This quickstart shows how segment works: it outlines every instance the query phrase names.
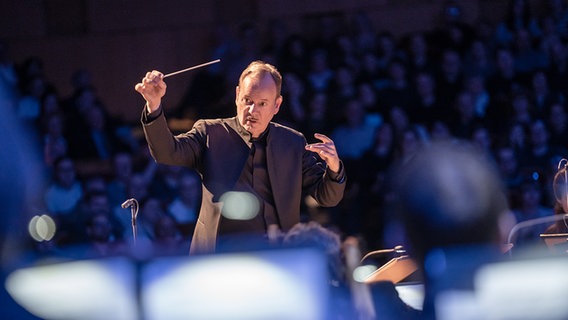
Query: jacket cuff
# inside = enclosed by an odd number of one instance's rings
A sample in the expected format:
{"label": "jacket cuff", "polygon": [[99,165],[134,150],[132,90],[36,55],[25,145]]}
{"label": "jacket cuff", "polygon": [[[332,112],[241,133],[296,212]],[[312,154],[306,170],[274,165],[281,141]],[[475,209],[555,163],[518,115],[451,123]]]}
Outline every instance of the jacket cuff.
{"label": "jacket cuff", "polygon": [[163,111],[162,107],[161,106],[155,111],[151,113],[148,112],[146,106],[144,106],[141,119],[142,123],[146,124],[150,123],[162,115]]}
{"label": "jacket cuff", "polygon": [[346,177],[343,163],[344,162],[340,161],[340,168],[338,173],[336,173],[328,169],[327,171],[331,179],[332,180],[336,182],[341,184],[341,183],[345,182]]}

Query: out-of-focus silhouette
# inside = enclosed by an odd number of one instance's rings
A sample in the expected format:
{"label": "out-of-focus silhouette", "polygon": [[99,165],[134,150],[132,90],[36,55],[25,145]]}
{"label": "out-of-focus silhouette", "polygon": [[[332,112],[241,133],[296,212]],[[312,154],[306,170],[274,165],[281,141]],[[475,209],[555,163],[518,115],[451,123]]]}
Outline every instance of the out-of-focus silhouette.
{"label": "out-of-focus silhouette", "polygon": [[451,290],[473,290],[473,279],[476,269],[488,262],[498,260],[500,256],[500,245],[503,239],[499,224],[508,212],[507,199],[499,176],[492,164],[485,154],[477,152],[473,146],[465,143],[452,143],[444,142],[424,145],[402,165],[397,167],[392,175],[394,192],[392,205],[396,213],[400,215],[409,244],[411,255],[422,267],[425,290],[423,313],[424,319],[434,319],[436,314],[435,308],[442,293]]}

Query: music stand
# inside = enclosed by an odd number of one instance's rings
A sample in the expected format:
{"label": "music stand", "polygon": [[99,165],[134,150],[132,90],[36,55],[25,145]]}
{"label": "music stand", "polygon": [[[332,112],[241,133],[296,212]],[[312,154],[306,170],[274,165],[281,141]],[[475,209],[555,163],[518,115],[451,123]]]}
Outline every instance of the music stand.
{"label": "music stand", "polygon": [[64,261],[18,268],[7,276],[6,288],[11,297],[32,314],[43,319],[73,319],[96,320],[116,319],[133,320],[182,319],[278,319],[323,320],[329,318],[330,300],[326,256],[318,250],[307,247],[222,253],[207,255],[161,257],[157,256],[150,259],[138,259],[130,256],[71,261]]}
{"label": "music stand", "polygon": [[541,239],[543,239],[543,240],[549,249],[554,252],[558,252],[558,248],[563,248],[565,253],[567,252],[568,246],[568,233],[561,233],[557,234],[540,234]]}
{"label": "music stand", "polygon": [[372,273],[365,279],[365,283],[372,283],[380,281],[389,281],[395,284],[400,282],[416,271],[418,267],[413,259],[412,259],[407,255],[402,256],[398,257],[392,259],[376,270]]}

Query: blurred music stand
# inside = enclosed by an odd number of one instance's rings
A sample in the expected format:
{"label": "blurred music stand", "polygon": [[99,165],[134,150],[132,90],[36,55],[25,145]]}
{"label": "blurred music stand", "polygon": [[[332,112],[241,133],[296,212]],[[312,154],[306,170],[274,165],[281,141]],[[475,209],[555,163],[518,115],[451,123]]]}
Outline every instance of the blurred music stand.
{"label": "blurred music stand", "polygon": [[[557,203],[561,205],[564,214],[558,215],[562,218],[557,220],[559,221],[563,220],[565,226],[568,227],[567,219],[568,207],[568,159],[562,158],[558,164],[558,170],[553,179],[553,191]],[[545,243],[550,250],[557,253],[560,248],[564,253],[568,253],[568,233],[557,233],[553,234],[540,234],[540,237]]]}
{"label": "blurred music stand", "polygon": [[376,270],[372,273],[365,279],[365,283],[372,283],[380,281],[389,281],[395,284],[400,282],[409,276],[416,271],[418,267],[413,259],[412,259],[407,255],[402,256],[398,257],[392,259]]}
{"label": "blurred music stand", "polygon": [[566,253],[568,252],[568,233],[562,233],[558,234],[540,234],[541,239],[543,239],[543,240],[549,249],[554,252],[558,252],[558,249],[562,248],[563,252]]}
{"label": "blurred music stand", "polygon": [[42,319],[71,319],[94,320],[121,319],[127,320],[188,319],[278,319],[321,320],[328,319],[329,305],[327,262],[326,257],[321,251],[307,247],[220,253],[208,255],[154,257],[150,259],[140,259],[130,256],[36,264],[14,270],[8,275],[5,285],[8,292],[13,299],[32,314]]}

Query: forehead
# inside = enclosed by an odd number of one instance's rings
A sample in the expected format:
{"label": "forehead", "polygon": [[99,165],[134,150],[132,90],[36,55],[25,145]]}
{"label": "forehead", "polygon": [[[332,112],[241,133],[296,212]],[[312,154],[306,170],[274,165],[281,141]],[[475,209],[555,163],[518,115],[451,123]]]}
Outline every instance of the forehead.
{"label": "forehead", "polygon": [[277,94],[276,84],[270,75],[266,73],[261,74],[251,74],[245,77],[240,85],[240,89],[242,94],[249,95],[262,95],[262,98],[275,98]]}

